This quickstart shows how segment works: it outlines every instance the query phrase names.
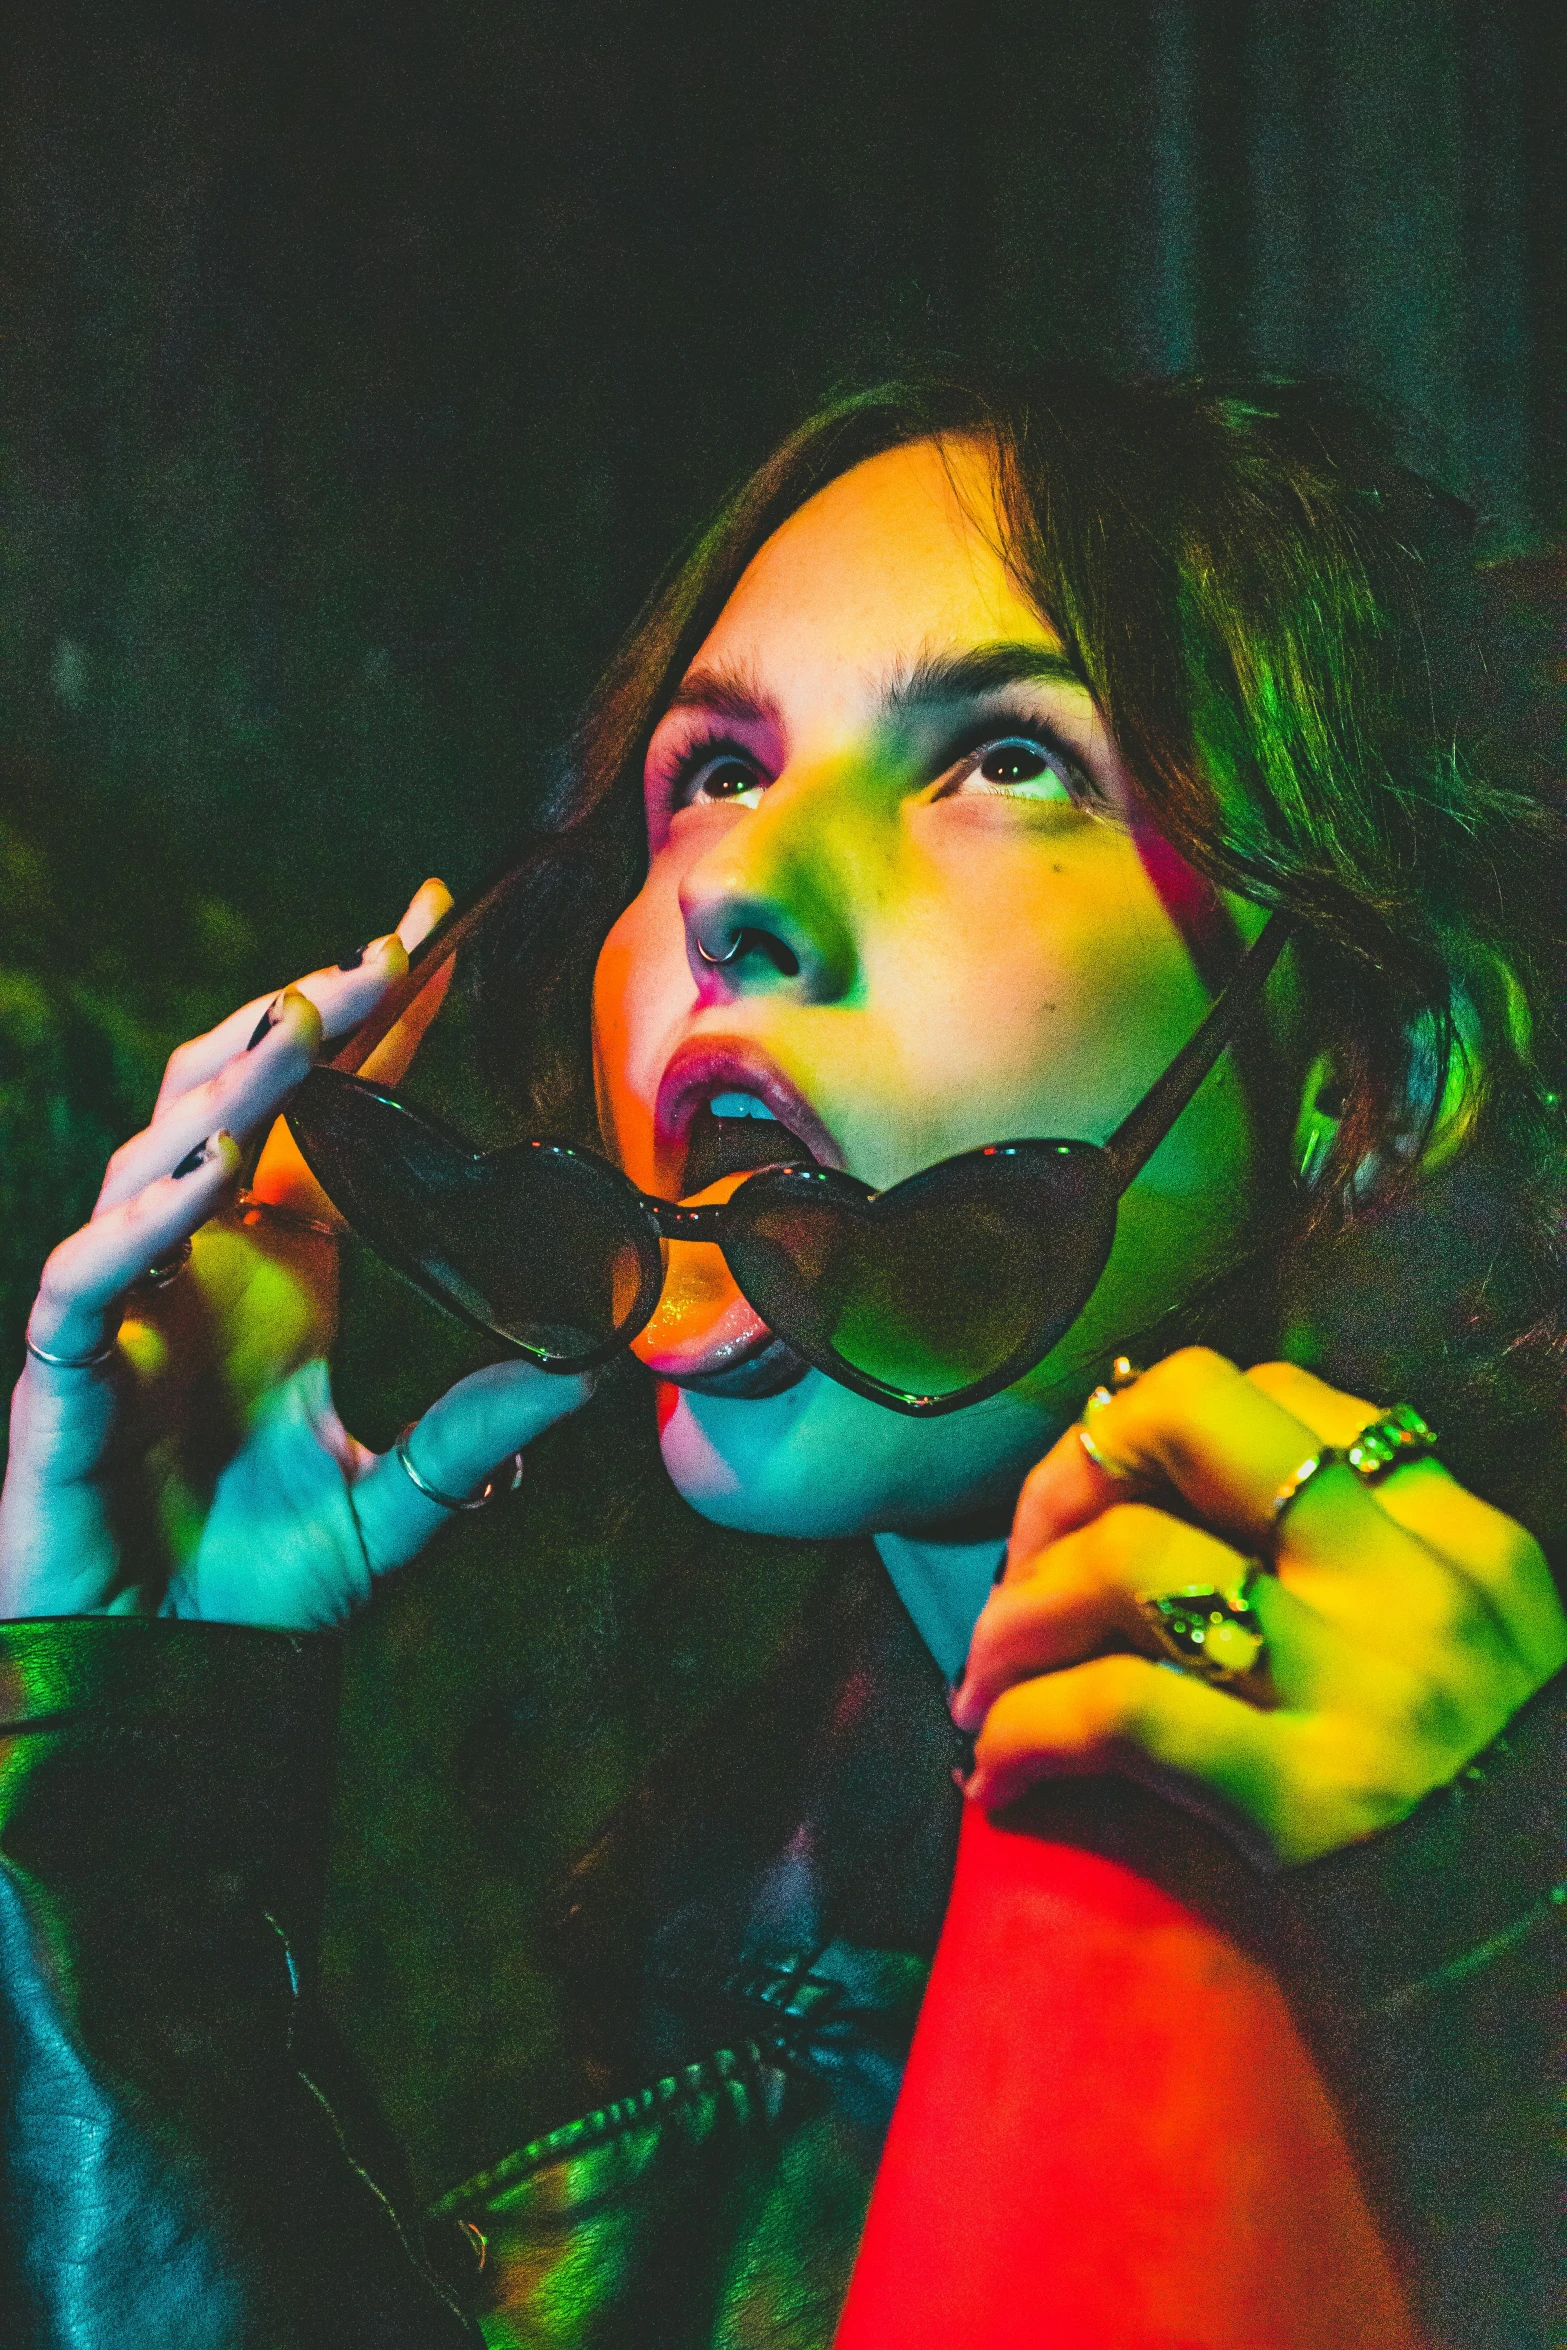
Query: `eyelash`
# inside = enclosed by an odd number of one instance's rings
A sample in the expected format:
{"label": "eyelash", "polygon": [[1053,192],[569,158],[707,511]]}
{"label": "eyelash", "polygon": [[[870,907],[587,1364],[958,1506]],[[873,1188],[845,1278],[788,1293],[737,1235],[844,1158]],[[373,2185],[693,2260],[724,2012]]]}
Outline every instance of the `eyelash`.
{"label": "eyelash", "polygon": [[[970,727],[950,745],[940,772],[945,776],[958,768],[954,783],[968,779],[987,754],[1016,744],[1039,752],[1058,775],[1074,804],[1103,809],[1106,795],[1081,760],[1054,728],[1036,718],[1020,717],[1010,722],[1004,713],[992,716],[981,726]],[[1007,796],[1004,786],[990,786],[996,797]]]}
{"label": "eyelash", "polygon": [[708,736],[695,741],[681,754],[665,786],[669,808],[672,813],[689,804],[683,796],[703,769],[721,760],[729,759],[749,767],[757,774],[759,782],[765,780],[755,754],[737,741],[720,736]]}
{"label": "eyelash", "polygon": [[[1016,743],[1038,750],[1058,771],[1073,801],[1091,807],[1104,807],[1104,794],[1092,776],[1057,731],[1033,717],[1010,723],[1005,713],[992,714],[984,724],[968,728],[947,746],[937,771],[942,777],[966,762],[965,773],[971,772],[985,753]],[[763,786],[767,780],[753,752],[733,738],[710,736],[695,740],[679,757],[666,785],[667,803],[672,813],[692,803],[684,797],[703,769],[727,759],[750,768]],[[992,787],[998,796],[1005,796],[1004,787]]]}

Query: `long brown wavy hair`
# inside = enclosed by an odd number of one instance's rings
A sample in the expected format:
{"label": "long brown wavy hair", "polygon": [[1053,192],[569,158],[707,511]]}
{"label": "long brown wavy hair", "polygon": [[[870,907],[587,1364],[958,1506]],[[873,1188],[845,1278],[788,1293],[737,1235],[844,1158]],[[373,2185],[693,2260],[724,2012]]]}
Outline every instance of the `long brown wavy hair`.
{"label": "long brown wavy hair", "polygon": [[[1307,1186],[1286,1178],[1245,1260],[1141,1339],[1150,1352],[1197,1334],[1245,1360],[1283,1350],[1388,1401],[1395,1387],[1449,1418],[1453,1466],[1546,1531],[1561,1519],[1563,1302],[1562,991],[1567,901],[1555,765],[1520,716],[1517,660],[1500,652],[1495,582],[1474,561],[1474,517],[1463,501],[1403,460],[1400,427],[1334,386],[1202,379],[1124,383],[1062,367],[884,385],[830,402],[753,472],[669,572],[600,684],[546,794],[543,831],[476,953],[481,1036],[493,1077],[536,1127],[593,1137],[588,1011],[598,946],[645,871],[640,771],[653,726],[747,564],[771,533],[827,482],[873,455],[918,439],[977,436],[993,450],[1006,560],[1091,691],[1136,783],[1148,822],[1209,882],[1296,918],[1292,957],[1308,1036],[1331,1068],[1332,1143]],[[1440,1177],[1423,1172],[1420,1154],[1456,1059],[1470,1104],[1465,1151]]]}

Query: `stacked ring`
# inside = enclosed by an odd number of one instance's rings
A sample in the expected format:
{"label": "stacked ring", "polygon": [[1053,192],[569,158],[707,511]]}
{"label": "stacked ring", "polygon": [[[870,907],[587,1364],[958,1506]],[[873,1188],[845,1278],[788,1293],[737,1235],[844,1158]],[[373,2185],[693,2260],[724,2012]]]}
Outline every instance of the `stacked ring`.
{"label": "stacked ring", "polygon": [[1344,1451],[1345,1461],[1367,1483],[1376,1483],[1397,1468],[1421,1459],[1435,1457],[1440,1439],[1416,1410],[1408,1404],[1398,1404],[1366,1427]]}
{"label": "stacked ring", "polygon": [[1322,1471],[1337,1464],[1349,1467],[1364,1485],[1378,1484],[1400,1467],[1437,1456],[1439,1438],[1412,1405],[1398,1404],[1362,1429],[1349,1446],[1325,1446],[1306,1458],[1277,1489],[1270,1508],[1275,1529],[1306,1487]]}

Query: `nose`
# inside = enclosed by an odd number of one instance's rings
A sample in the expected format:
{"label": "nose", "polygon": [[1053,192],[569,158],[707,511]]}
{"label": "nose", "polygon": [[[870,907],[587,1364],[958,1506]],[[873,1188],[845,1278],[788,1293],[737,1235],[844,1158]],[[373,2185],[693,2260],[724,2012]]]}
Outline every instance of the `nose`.
{"label": "nose", "polygon": [[679,891],[688,960],[702,1001],[722,1001],[765,992],[787,991],[798,1000],[816,1003],[840,1001],[853,984],[857,963],[846,881],[832,852],[832,825],[814,820],[805,796],[793,798],[780,778],[757,809],[740,813],[705,857],[685,874]]}
{"label": "nose", "polygon": [[792,823],[795,811],[784,812],[780,785],[773,785],[763,806],[740,816],[680,884],[681,915],[686,925],[686,957],[702,1001],[732,1001],[740,996],[787,991],[804,1003],[833,1003],[846,997],[855,977],[855,947],[843,883],[820,828]]}

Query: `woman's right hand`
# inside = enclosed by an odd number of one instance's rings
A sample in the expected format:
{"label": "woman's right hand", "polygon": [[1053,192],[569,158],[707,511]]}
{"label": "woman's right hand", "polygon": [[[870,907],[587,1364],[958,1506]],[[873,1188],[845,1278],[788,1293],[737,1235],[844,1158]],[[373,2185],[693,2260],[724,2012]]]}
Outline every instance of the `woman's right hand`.
{"label": "woman's right hand", "polygon": [[[332,1404],[326,1362],[336,1323],[336,1246],[319,1215],[299,1215],[301,1170],[278,1135],[259,1168],[255,1190],[283,1206],[244,1210],[235,1201],[243,1144],[269,1128],[322,1047],[350,1035],[407,967],[407,952],[450,901],[440,884],[425,884],[397,931],[373,943],[353,967],[317,971],[273,999],[257,999],[172,1055],[149,1127],[113,1154],[92,1219],[51,1253],[29,1321],[32,1344],[71,1367],[28,1358],[13,1398],[9,1466],[0,1507],[0,1617],[148,1612],[301,1630],[339,1624],[367,1599],[375,1576],[412,1558],[450,1514],[418,1489],[393,1455],[376,1456],[346,1432]],[[464,1379],[426,1413],[411,1444],[425,1482],[450,1495],[471,1494],[493,1467],[586,1399],[592,1383],[507,1362]],[[376,1051],[374,1074],[393,1078],[410,1057],[437,993]],[[190,1260],[165,1287],[149,1286],[147,1274],[190,1242]]]}

